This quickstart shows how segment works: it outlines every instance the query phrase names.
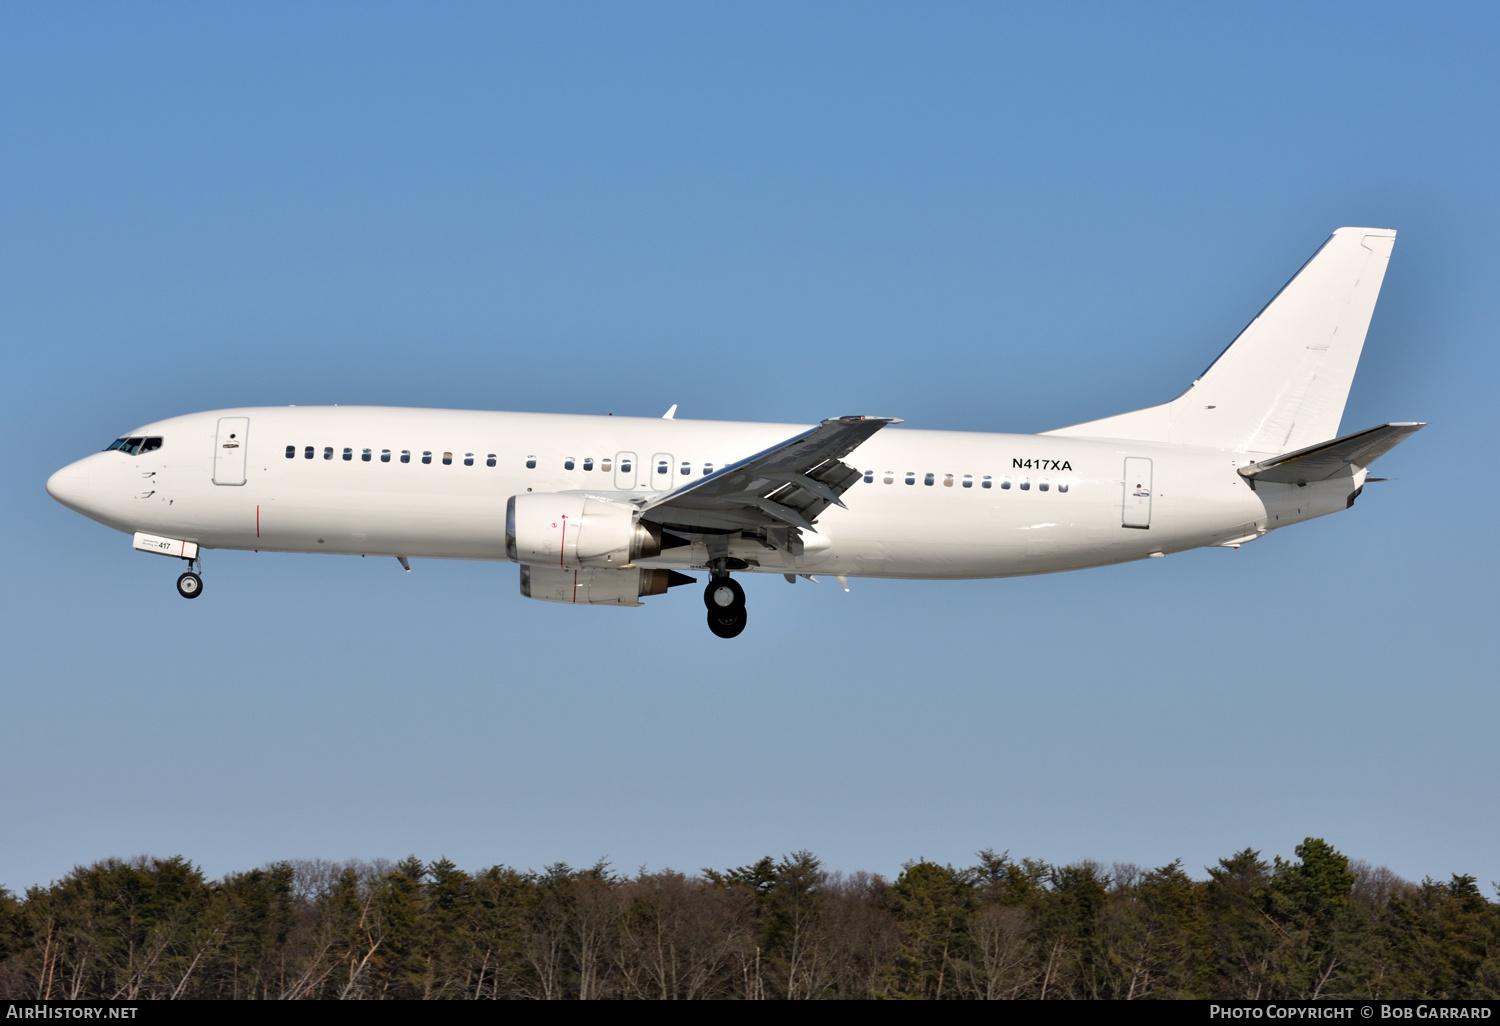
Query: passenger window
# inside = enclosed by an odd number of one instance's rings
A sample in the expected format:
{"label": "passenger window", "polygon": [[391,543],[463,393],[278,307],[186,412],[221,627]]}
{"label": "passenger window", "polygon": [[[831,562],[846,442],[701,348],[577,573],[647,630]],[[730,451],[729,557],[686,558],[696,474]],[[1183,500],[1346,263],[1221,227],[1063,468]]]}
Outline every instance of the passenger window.
{"label": "passenger window", "polygon": [[497,458],[496,454],[491,453],[486,456],[486,467],[495,467],[497,464]]}
{"label": "passenger window", "polygon": [[564,469],[570,471],[574,469],[575,465],[575,461],[573,457],[570,456],[565,458],[564,463]]}
{"label": "passenger window", "polygon": [[944,478],[943,485],[946,487],[952,487],[954,483],[954,475],[948,473]]}
{"label": "passenger window", "polygon": [[464,466],[474,466],[474,453],[465,453],[464,460]]}
{"label": "passenger window", "polygon": [[610,472],[612,467],[612,459],[606,458],[601,460],[600,465],[600,470],[603,472]]}
{"label": "passenger window", "polygon": [[285,456],[287,459],[291,459],[295,458],[295,453],[296,447],[293,445],[286,445]]}
{"label": "passenger window", "polygon": [[332,460],[334,456],[334,449],[331,447],[325,447],[323,458],[326,460]]}
{"label": "passenger window", "polygon": [[1060,493],[1067,493],[1069,490],[1069,483],[1065,482],[1059,482],[1056,490]]}
{"label": "passenger window", "polygon": [[1002,490],[1008,490],[1011,488],[1012,484],[1011,478],[1007,476],[1001,481],[1000,486]]}
{"label": "passenger window", "polygon": [[430,465],[432,461],[432,451],[423,451],[421,459],[421,463]]}
{"label": "passenger window", "polygon": [[632,463],[630,459],[622,459],[620,462],[620,471],[623,473],[629,473],[632,469]]}
{"label": "passenger window", "polygon": [[685,477],[691,475],[691,466],[689,462],[683,461],[680,466],[680,475]]}
{"label": "passenger window", "polygon": [[365,462],[370,462],[372,457],[372,450],[368,448],[363,448],[361,458]]}
{"label": "passenger window", "polygon": [[667,475],[669,472],[669,465],[667,461],[663,460],[658,462],[656,473],[660,475]]}
{"label": "passenger window", "polygon": [[[988,474],[982,477],[981,488],[988,489],[992,487],[992,478]],[[1009,487],[1009,482],[1007,478],[1001,485],[1002,489]]]}
{"label": "passenger window", "polygon": [[935,483],[935,476],[933,473],[929,472],[924,475],[924,485],[931,486]]}
{"label": "passenger window", "polygon": [[382,463],[389,463],[391,460],[391,450],[387,449],[382,449],[380,458]]}
{"label": "passenger window", "polygon": [[402,450],[400,454],[400,462],[407,465],[410,461],[411,453],[409,450]]}
{"label": "passenger window", "polygon": [[304,451],[304,458],[310,460],[314,458],[315,450],[313,446],[307,446]]}
{"label": "passenger window", "polygon": [[583,459],[582,469],[587,472],[591,472],[594,468],[594,461],[592,457],[588,457]]}
{"label": "passenger window", "polygon": [[884,473],[883,480],[885,484],[889,485],[894,483],[894,472],[889,470]]}
{"label": "passenger window", "polygon": [[442,461],[443,465],[451,465],[453,461],[453,455],[451,451],[445,451],[442,455]]}
{"label": "passenger window", "polygon": [[916,480],[916,476],[914,472],[907,472],[905,476],[905,483],[910,486],[915,484]]}
{"label": "passenger window", "polygon": [[863,476],[864,483],[873,483],[875,475],[873,470],[867,470]]}
{"label": "passenger window", "polygon": [[1040,479],[1038,483],[1038,490],[1044,492],[1049,491],[1049,483],[1048,479]]}
{"label": "passenger window", "polygon": [[353,456],[353,452],[352,448],[346,447],[343,450],[343,455],[342,457],[344,461],[352,461]]}
{"label": "passenger window", "polygon": [[1030,482],[1029,478],[1022,478],[1019,483],[1019,489],[1025,491],[1030,490]]}
{"label": "passenger window", "polygon": [[710,476],[714,471],[714,465],[711,463],[705,463],[703,467],[703,476]]}
{"label": "passenger window", "polygon": [[537,458],[533,455],[527,455],[525,462],[526,469],[535,469],[537,461]]}
{"label": "passenger window", "polygon": [[972,488],[973,484],[973,480],[972,475],[967,474],[963,476],[962,485],[965,488]]}

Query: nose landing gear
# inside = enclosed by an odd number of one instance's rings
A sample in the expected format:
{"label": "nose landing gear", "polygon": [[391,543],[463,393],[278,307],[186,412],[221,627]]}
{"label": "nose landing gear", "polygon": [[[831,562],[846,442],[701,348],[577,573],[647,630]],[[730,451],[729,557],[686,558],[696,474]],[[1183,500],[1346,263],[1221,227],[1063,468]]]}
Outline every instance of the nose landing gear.
{"label": "nose landing gear", "polygon": [[200,573],[201,569],[201,564],[196,558],[187,558],[188,570],[180,575],[176,583],[177,591],[183,598],[192,599],[197,597],[202,593],[203,585]]}
{"label": "nose landing gear", "polygon": [[713,578],[705,589],[704,597],[709,628],[714,635],[721,638],[734,638],[744,631],[747,621],[744,592],[741,586],[726,574]]}
{"label": "nose landing gear", "polygon": [[202,593],[203,584],[199,574],[189,571],[180,575],[176,584],[178,592],[182,597],[190,599],[198,597]]}

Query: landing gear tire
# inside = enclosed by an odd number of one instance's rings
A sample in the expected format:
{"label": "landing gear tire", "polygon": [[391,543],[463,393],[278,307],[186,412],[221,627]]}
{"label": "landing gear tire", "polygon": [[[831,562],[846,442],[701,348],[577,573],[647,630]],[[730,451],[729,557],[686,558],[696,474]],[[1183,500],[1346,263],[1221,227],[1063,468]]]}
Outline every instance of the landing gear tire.
{"label": "landing gear tire", "polygon": [[731,609],[718,611],[710,610],[707,615],[709,629],[716,637],[728,639],[736,637],[744,631],[747,621],[747,612],[743,605]]}
{"label": "landing gear tire", "polygon": [[736,637],[744,631],[747,621],[744,591],[740,585],[727,575],[714,577],[705,589],[704,596],[709,629],[715,636],[727,639]]}
{"label": "landing gear tire", "polygon": [[705,605],[709,612],[723,614],[736,609],[743,610],[745,606],[745,597],[742,587],[730,577],[724,576],[712,579],[704,591]]}
{"label": "landing gear tire", "polygon": [[177,580],[176,586],[179,593],[183,598],[192,599],[197,597],[202,593],[203,585],[200,575],[192,572],[185,572]]}

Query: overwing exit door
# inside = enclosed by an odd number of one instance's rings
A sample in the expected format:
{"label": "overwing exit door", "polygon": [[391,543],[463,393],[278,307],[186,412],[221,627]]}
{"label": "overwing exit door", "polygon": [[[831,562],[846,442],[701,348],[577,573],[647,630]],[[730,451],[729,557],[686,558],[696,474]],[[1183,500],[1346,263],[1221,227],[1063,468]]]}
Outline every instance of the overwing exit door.
{"label": "overwing exit door", "polygon": [[245,484],[249,417],[226,417],[218,419],[214,461],[213,482],[217,485],[237,486]]}
{"label": "overwing exit door", "polygon": [[1122,526],[1130,528],[1150,529],[1152,490],[1152,460],[1148,458],[1126,458],[1124,462],[1124,490],[1122,514]]}
{"label": "overwing exit door", "polygon": [[658,453],[653,455],[651,462],[651,479],[650,486],[653,490],[662,491],[669,491],[673,488],[674,472],[674,464],[672,455],[667,453]]}
{"label": "overwing exit door", "polygon": [[637,471],[636,466],[636,455],[632,452],[619,452],[616,459],[615,479],[614,483],[617,490],[628,491],[635,487]]}

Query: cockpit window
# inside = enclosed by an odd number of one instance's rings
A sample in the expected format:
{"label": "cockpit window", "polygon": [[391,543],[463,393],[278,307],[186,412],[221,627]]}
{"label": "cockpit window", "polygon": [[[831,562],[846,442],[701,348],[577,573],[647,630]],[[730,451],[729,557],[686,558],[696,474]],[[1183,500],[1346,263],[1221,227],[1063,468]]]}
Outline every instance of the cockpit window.
{"label": "cockpit window", "polygon": [[136,455],[156,451],[162,447],[163,439],[159,436],[135,436],[118,438],[103,451],[121,451],[130,455]]}

